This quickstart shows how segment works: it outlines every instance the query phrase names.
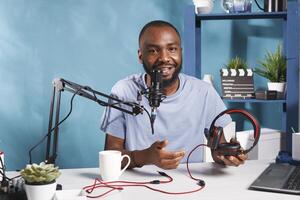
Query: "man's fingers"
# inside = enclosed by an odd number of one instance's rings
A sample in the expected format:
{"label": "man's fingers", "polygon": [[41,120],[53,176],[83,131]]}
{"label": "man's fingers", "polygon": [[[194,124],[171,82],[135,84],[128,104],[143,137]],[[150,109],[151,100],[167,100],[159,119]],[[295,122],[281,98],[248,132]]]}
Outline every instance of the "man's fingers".
{"label": "man's fingers", "polygon": [[175,159],[163,159],[161,162],[161,167],[164,169],[173,169],[178,168],[176,167],[180,164],[180,160],[183,158],[181,157],[179,157]]}
{"label": "man's fingers", "polygon": [[223,162],[224,165],[230,165],[231,166],[232,165],[231,162],[230,162],[222,155],[217,155],[216,158]]}
{"label": "man's fingers", "polygon": [[241,165],[239,164],[244,164],[244,161],[239,159],[238,157],[233,156],[224,157],[227,159],[228,160],[230,160],[228,161],[232,163],[232,165],[237,166]]}
{"label": "man's fingers", "polygon": [[223,158],[223,161],[225,165],[230,166],[236,166],[234,164],[227,159],[225,158]]}
{"label": "man's fingers", "polygon": [[157,141],[156,143],[156,147],[160,149],[162,149],[167,146],[168,142],[167,140],[162,140],[164,141]]}
{"label": "man's fingers", "polygon": [[219,159],[223,161],[225,165],[232,166],[239,166],[239,165],[244,163],[244,160],[241,160],[234,156],[226,156],[226,157],[222,155],[221,155],[217,157],[219,158]]}
{"label": "man's fingers", "polygon": [[160,167],[164,169],[173,169],[177,168],[178,164],[179,166],[180,161],[184,156],[184,152],[165,152],[163,156],[161,158],[160,163]]}
{"label": "man's fingers", "polygon": [[241,161],[244,161],[248,159],[248,155],[246,154],[239,154],[238,157]]}
{"label": "man's fingers", "polygon": [[185,154],[185,152],[184,151],[170,152],[165,151],[162,156],[164,159],[175,159],[179,158],[181,159]]}

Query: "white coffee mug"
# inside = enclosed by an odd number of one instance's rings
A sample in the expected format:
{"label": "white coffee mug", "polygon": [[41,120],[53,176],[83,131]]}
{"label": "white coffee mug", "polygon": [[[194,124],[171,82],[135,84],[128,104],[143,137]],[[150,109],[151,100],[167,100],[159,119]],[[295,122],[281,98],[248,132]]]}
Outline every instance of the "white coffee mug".
{"label": "white coffee mug", "polygon": [[[120,151],[112,150],[107,150],[99,152],[99,158],[100,174],[103,181],[114,181],[118,180],[121,175],[128,167],[130,163],[130,157],[127,155],[121,155],[121,153]],[[122,160],[127,157],[128,161],[126,165],[122,170],[121,167],[121,166]]]}

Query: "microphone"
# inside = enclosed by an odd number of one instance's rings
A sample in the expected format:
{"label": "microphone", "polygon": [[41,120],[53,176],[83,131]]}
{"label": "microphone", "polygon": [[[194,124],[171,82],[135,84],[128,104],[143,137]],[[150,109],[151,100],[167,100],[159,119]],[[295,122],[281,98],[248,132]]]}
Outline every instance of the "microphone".
{"label": "microphone", "polygon": [[149,89],[148,97],[149,105],[151,108],[151,114],[150,118],[152,130],[152,134],[154,133],[153,126],[156,117],[156,113],[157,109],[164,98],[165,97],[162,91],[162,72],[160,69],[154,68],[151,73],[151,85]]}

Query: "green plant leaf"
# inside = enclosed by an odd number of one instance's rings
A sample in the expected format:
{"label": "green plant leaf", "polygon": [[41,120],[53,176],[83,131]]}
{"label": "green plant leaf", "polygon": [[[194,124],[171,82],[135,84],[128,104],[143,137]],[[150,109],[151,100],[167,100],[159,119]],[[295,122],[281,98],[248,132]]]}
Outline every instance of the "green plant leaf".
{"label": "green plant leaf", "polygon": [[269,51],[266,51],[266,54],[264,60],[260,61],[259,60],[260,68],[255,68],[254,72],[259,75],[267,79],[271,82],[286,82],[286,60],[282,53],[280,44],[279,46],[278,44],[276,51],[273,53]]}
{"label": "green plant leaf", "polygon": [[27,167],[23,169],[20,172],[25,181],[29,183],[40,184],[44,184],[52,182],[57,178],[60,176],[59,168],[54,166],[55,165],[51,164],[40,163],[39,165],[35,164],[25,166]]}
{"label": "green plant leaf", "polygon": [[237,56],[236,57],[229,60],[229,62],[224,66],[228,69],[247,69],[248,67],[246,62],[241,58]]}

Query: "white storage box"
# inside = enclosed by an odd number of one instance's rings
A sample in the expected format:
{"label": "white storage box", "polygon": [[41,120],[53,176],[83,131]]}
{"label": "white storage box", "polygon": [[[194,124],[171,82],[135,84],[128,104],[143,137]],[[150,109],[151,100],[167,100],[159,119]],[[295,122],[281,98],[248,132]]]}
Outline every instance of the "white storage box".
{"label": "white storage box", "polygon": [[[282,131],[266,128],[262,128],[261,131],[260,138],[258,144],[250,151],[248,155],[248,159],[252,160],[271,159],[275,159],[278,154],[279,151],[284,150],[285,150],[285,133],[280,132]],[[254,141],[253,134],[253,130],[247,130],[249,131],[245,131],[237,132],[237,139],[240,143],[243,148],[247,149],[252,146]]]}

